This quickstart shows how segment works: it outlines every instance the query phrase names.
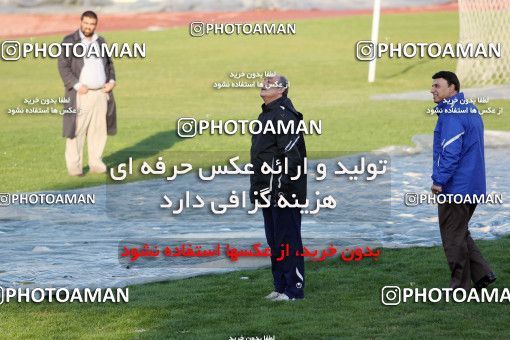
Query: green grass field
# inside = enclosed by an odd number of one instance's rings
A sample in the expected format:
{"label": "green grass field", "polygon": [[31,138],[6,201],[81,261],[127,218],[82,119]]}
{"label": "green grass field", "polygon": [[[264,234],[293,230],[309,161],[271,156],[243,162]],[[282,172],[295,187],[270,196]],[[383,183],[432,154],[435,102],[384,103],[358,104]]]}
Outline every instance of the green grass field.
{"label": "green grass field", "polygon": [[[322,263],[306,263],[307,283],[305,299],[300,301],[274,302],[263,299],[272,289],[270,269],[262,269],[238,272],[130,287],[130,302],[126,304],[28,304],[9,303],[0,307],[0,326],[2,338],[137,338],[156,339],[208,338],[227,339],[231,336],[251,336],[276,335],[276,339],[355,338],[457,338],[508,339],[508,326],[510,322],[509,305],[492,303],[407,303],[396,306],[384,306],[381,302],[381,288],[388,285],[423,288],[447,287],[449,275],[442,247],[426,248],[386,249],[377,262],[363,260],[357,264],[341,262],[338,258]],[[510,245],[510,236],[499,240],[479,242],[481,251],[490,260],[499,279],[492,287],[504,288],[510,277],[506,252]],[[240,280],[245,275],[249,280]]]}
{"label": "green grass field", "polygon": [[[388,145],[410,145],[413,134],[432,133],[436,118],[425,115],[425,110],[434,103],[407,101],[369,101],[371,94],[429,90],[433,73],[440,70],[455,70],[455,59],[379,60],[376,84],[367,84],[367,64],[355,60],[355,42],[369,38],[371,16],[355,16],[332,19],[297,21],[297,36],[252,37],[216,36],[191,39],[186,27],[154,32],[114,32],[103,34],[109,42],[146,42],[149,56],[143,60],[115,60],[118,86],[115,91],[118,108],[118,135],[109,139],[104,157],[108,165],[114,165],[132,155],[140,162],[170,151],[189,152],[192,160],[194,151],[249,151],[250,136],[202,136],[191,139],[179,139],[175,132],[177,119],[181,117],[220,119],[256,119],[262,102],[256,90],[214,90],[212,82],[227,80],[229,72],[274,70],[287,76],[291,81],[290,98],[307,119],[323,119],[323,135],[307,138],[307,148],[312,151],[354,152],[371,150]],[[336,337],[369,338],[507,338],[510,319],[507,305],[481,304],[408,304],[396,307],[384,307],[380,301],[380,289],[386,285],[426,287],[447,287],[449,275],[442,248],[386,249],[380,262],[348,265],[335,262],[307,264],[306,300],[289,303],[273,303],[262,299],[271,289],[270,270],[264,269],[130,287],[130,303],[124,305],[66,304],[8,304],[0,306],[0,337],[109,338],[227,338],[231,336],[253,336],[274,335],[278,338],[332,338]],[[0,64],[3,89],[0,99],[0,192],[30,191],[81,187],[104,183],[105,175],[88,175],[82,178],[68,178],[65,166],[61,116],[9,116],[6,111],[21,104],[24,98],[64,96],[55,60],[25,60]],[[382,16],[380,39],[391,41],[439,42],[456,41],[458,37],[458,19],[454,12]],[[510,278],[506,252],[510,245],[510,237],[499,240],[480,242],[482,251],[498,275],[497,287],[503,288]],[[483,117],[486,129],[510,130],[510,119],[504,115]],[[60,41],[62,37],[36,38],[40,41]],[[507,102],[491,100],[490,106],[504,106]]]}
{"label": "green grass field", "polygon": [[[175,132],[177,119],[183,117],[218,119],[255,119],[260,111],[261,100],[256,89],[213,89],[212,83],[228,79],[229,72],[274,70],[288,76],[291,82],[290,96],[298,109],[309,119],[323,119],[323,135],[307,137],[308,150],[347,152],[365,151],[392,144],[411,144],[410,138],[416,133],[431,133],[436,119],[424,113],[433,103],[406,101],[369,101],[370,94],[430,90],[431,75],[441,69],[455,70],[455,59],[408,59],[379,60],[377,82],[371,85],[367,84],[367,63],[356,61],[354,48],[356,41],[366,39],[370,31],[370,15],[298,22],[296,36],[218,36],[191,38],[184,27],[155,32],[117,32],[104,34],[108,42],[146,42],[148,58],[135,60],[121,59],[115,61],[118,84],[115,92],[118,108],[118,135],[108,140],[104,158],[109,166],[124,162],[130,155],[139,161],[155,159],[164,151],[249,151],[250,135],[224,136],[202,136],[191,139],[179,139]],[[56,60],[47,59],[0,63],[3,91],[0,101],[0,170],[0,192],[11,192],[69,188],[104,183],[104,175],[88,175],[82,179],[67,176],[63,155],[65,140],[61,135],[62,118],[57,115],[7,115],[7,109],[22,104],[24,98],[63,96],[63,86],[57,71]],[[396,41],[454,41],[458,36],[457,15],[453,13],[431,13],[426,14],[384,15],[381,24],[381,40]],[[510,119],[504,115],[484,118],[487,129],[510,129]],[[36,41],[59,42],[61,37],[36,38]],[[495,101],[489,105],[502,106],[501,102]]]}

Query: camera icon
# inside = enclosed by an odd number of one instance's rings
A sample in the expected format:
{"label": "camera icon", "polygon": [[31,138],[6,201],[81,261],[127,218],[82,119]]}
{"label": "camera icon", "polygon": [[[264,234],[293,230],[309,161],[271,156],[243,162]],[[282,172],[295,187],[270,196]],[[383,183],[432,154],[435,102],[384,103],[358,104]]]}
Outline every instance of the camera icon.
{"label": "camera icon", "polygon": [[361,61],[370,61],[375,59],[376,57],[375,48],[376,48],[375,44],[371,41],[358,41],[356,44],[356,58]]}
{"label": "camera icon", "polygon": [[181,118],[178,120],[177,127],[177,133],[179,137],[186,138],[191,138],[196,136],[197,134],[197,123],[195,119],[193,118]]}
{"label": "camera icon", "polygon": [[9,206],[11,203],[10,194],[8,193],[0,193],[0,206]]}
{"label": "camera icon", "polygon": [[205,33],[205,24],[202,22],[192,22],[190,25],[190,35],[194,37],[200,37],[204,35]]}
{"label": "camera icon", "polygon": [[3,60],[8,61],[15,61],[20,59],[21,55],[21,44],[17,41],[4,41],[1,45],[1,56]]}
{"label": "camera icon", "polygon": [[401,291],[400,287],[396,286],[386,286],[382,288],[381,297],[381,301],[383,305],[392,306],[399,305],[401,301]]}
{"label": "camera icon", "polygon": [[404,204],[409,207],[413,207],[418,205],[419,202],[417,193],[405,193],[404,198]]}

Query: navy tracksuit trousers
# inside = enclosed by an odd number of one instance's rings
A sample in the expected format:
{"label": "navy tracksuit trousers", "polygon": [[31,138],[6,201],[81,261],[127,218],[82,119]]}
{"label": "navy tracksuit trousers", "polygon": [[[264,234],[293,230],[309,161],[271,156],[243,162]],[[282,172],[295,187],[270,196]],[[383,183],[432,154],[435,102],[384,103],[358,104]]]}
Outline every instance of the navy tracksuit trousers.
{"label": "navy tracksuit trousers", "polygon": [[[303,254],[303,248],[301,236],[301,217],[300,208],[288,208],[271,207],[263,209],[266,239],[271,250],[271,264],[274,283],[274,290],[280,293],[284,293],[291,298],[299,299],[304,297],[304,260],[303,256],[296,256],[296,250],[299,254]],[[286,249],[287,244],[289,249],[288,256],[283,256],[283,260],[277,260]]]}

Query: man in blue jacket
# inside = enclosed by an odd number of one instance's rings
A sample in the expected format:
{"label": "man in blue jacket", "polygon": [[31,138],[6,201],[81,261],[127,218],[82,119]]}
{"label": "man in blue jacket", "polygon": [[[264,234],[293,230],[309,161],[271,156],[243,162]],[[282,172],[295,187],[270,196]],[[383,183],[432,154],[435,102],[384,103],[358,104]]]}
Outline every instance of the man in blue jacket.
{"label": "man in blue jacket", "polygon": [[476,107],[464,99],[464,95],[460,90],[460,83],[454,72],[442,71],[433,75],[432,89],[433,99],[436,104],[435,111],[438,115],[437,123],[434,131],[433,154],[433,172],[432,176],[433,184],[431,189],[434,194],[454,195],[463,197],[462,203],[457,202],[450,202],[438,204],[438,212],[441,236],[443,246],[451,272],[450,288],[457,288],[470,289],[472,280],[476,289],[484,288],[497,279],[471,237],[468,228],[469,221],[475,210],[474,197],[486,194],[484,151],[484,128],[482,119]]}

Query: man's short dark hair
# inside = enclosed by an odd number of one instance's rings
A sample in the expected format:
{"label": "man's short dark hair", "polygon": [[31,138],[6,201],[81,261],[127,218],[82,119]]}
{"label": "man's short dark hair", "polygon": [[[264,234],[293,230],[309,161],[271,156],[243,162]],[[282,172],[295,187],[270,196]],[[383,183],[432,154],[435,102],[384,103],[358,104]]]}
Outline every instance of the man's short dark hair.
{"label": "man's short dark hair", "polygon": [[278,81],[285,89],[285,90],[282,94],[283,97],[287,97],[288,93],[288,79],[285,77],[281,75],[278,75]]}
{"label": "man's short dark hair", "polygon": [[459,92],[460,90],[460,83],[458,78],[455,73],[448,71],[442,71],[438,72],[432,76],[432,79],[437,79],[442,78],[446,80],[449,86],[453,84],[456,91]]}
{"label": "man's short dark hair", "polygon": [[98,17],[96,13],[92,11],[86,11],[84,12],[83,12],[81,16],[81,20],[83,20],[84,17],[92,18],[96,20],[97,22],[98,18]]}

